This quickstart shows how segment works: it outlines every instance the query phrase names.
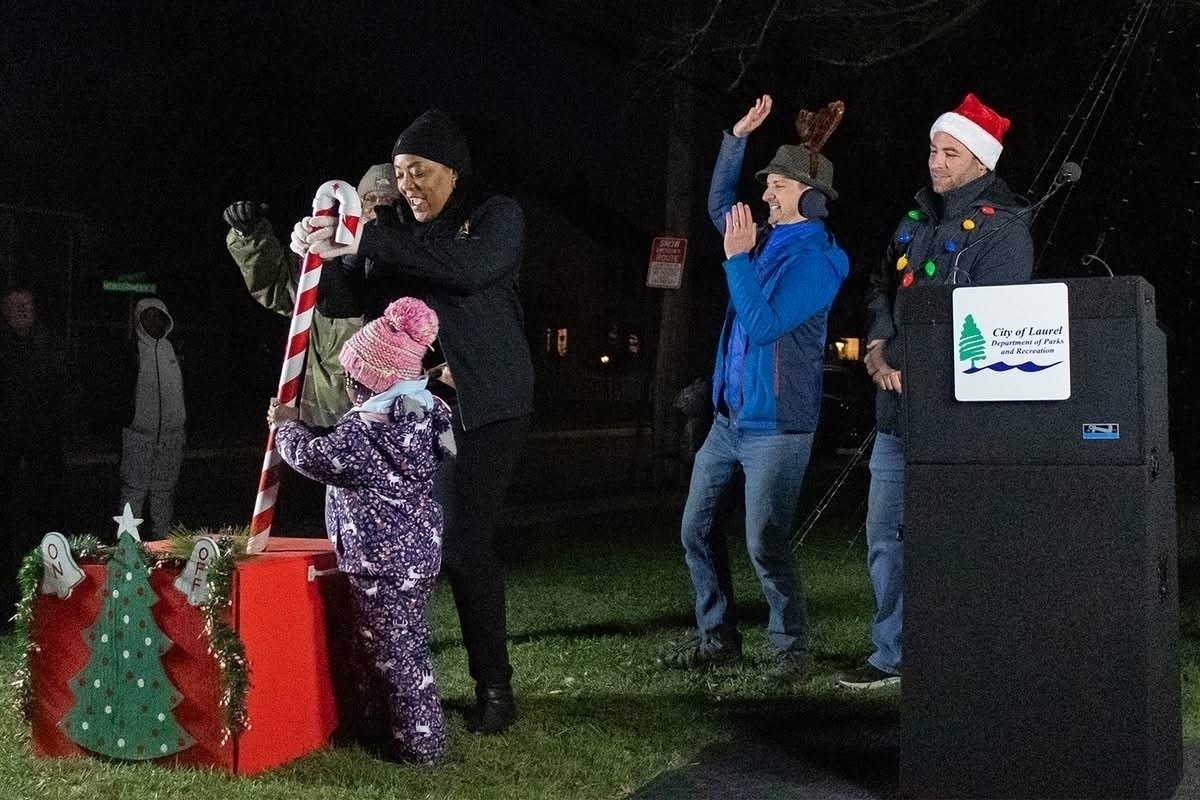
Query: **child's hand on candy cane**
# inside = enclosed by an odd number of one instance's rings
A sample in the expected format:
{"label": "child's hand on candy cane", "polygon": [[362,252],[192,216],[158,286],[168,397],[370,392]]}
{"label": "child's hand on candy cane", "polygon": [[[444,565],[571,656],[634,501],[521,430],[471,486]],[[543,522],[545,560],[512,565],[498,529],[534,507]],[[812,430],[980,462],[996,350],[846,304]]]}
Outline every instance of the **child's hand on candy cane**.
{"label": "child's hand on candy cane", "polygon": [[278,398],[271,398],[267,413],[267,421],[269,426],[275,426],[291,420],[298,419],[298,411],[295,407],[281,404]]}

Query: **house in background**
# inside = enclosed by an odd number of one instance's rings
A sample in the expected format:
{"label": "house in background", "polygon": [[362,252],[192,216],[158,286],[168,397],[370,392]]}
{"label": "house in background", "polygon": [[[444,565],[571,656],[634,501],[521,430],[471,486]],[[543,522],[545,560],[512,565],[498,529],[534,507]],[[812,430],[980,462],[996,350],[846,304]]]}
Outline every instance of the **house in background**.
{"label": "house in background", "polygon": [[655,340],[659,299],[645,284],[645,269],[651,234],[639,231],[612,236],[614,231],[630,231],[630,223],[603,209],[586,208],[591,230],[559,213],[560,204],[531,192],[515,193],[526,215],[526,245],[520,292],[526,315],[526,328],[535,365],[535,426],[556,427],[589,424],[615,424],[649,420],[649,383],[652,379],[653,350],[647,343]]}

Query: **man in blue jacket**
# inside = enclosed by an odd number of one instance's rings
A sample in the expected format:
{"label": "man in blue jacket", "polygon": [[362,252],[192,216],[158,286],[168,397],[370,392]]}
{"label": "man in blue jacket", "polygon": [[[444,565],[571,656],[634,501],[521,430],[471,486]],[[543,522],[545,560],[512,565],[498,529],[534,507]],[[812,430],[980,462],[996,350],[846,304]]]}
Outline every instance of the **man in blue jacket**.
{"label": "man in blue jacket", "polygon": [[769,210],[766,224],[755,225],[748,206],[735,200],[748,135],[759,127],[771,111],[771,97],[765,94],[724,136],[709,192],[709,214],[724,239],[726,277],[730,298],[718,344],[713,380],[714,423],[696,457],[681,525],[681,537],[695,594],[696,635],[658,660],[664,668],[697,669],[734,661],[742,655],[727,548],[715,521],[718,501],[739,470],[745,477],[745,523],[747,547],[769,607],[768,636],[775,660],[774,675],[787,679],[801,679],[809,668],[807,611],[803,586],[788,541],[820,411],[828,311],[848,269],[848,258],[824,225],[828,200],[835,198],[832,163],[807,145],[784,145],[756,176],[766,186],[762,196]]}

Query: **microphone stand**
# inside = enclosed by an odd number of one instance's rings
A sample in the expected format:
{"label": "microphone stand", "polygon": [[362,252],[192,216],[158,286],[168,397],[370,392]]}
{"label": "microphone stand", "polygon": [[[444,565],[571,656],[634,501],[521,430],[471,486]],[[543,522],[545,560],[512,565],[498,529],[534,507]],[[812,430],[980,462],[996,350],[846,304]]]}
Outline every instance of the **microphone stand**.
{"label": "microphone stand", "polygon": [[960,270],[958,266],[959,261],[964,253],[1002,231],[1023,217],[1037,210],[1048,201],[1065,186],[1074,183],[1080,177],[1080,168],[1072,162],[1066,162],[1051,187],[1040,199],[1019,211],[1003,223],[978,239],[959,250],[954,259],[949,275],[949,283],[957,286],[957,273],[962,272],[967,278],[970,283],[970,275],[964,270]]}
{"label": "microphone stand", "polygon": [[1105,232],[1102,231],[1091,253],[1087,253],[1082,256],[1080,262],[1080,266],[1088,266],[1094,262],[1098,262],[1104,269],[1110,278],[1114,277],[1114,273],[1106,261],[1099,256],[1099,252],[1104,242],[1105,236]]}

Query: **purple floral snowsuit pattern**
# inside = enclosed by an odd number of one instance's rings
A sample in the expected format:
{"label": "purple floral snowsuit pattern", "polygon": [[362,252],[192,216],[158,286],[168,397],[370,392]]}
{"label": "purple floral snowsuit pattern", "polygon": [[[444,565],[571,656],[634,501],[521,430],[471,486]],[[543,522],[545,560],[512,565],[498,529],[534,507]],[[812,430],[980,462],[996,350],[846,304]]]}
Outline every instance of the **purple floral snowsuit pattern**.
{"label": "purple floral snowsuit pattern", "polygon": [[394,757],[404,760],[430,764],[441,759],[446,747],[444,719],[434,674],[425,613],[441,564],[443,509],[431,497],[433,477],[444,454],[440,438],[450,427],[450,409],[438,399],[429,413],[410,398],[400,397],[387,415],[350,411],[332,428],[315,428],[294,420],[277,426],[275,444],[282,459],[300,473],[327,485],[326,527],[335,548],[339,569],[348,576],[360,644],[387,688]]}

